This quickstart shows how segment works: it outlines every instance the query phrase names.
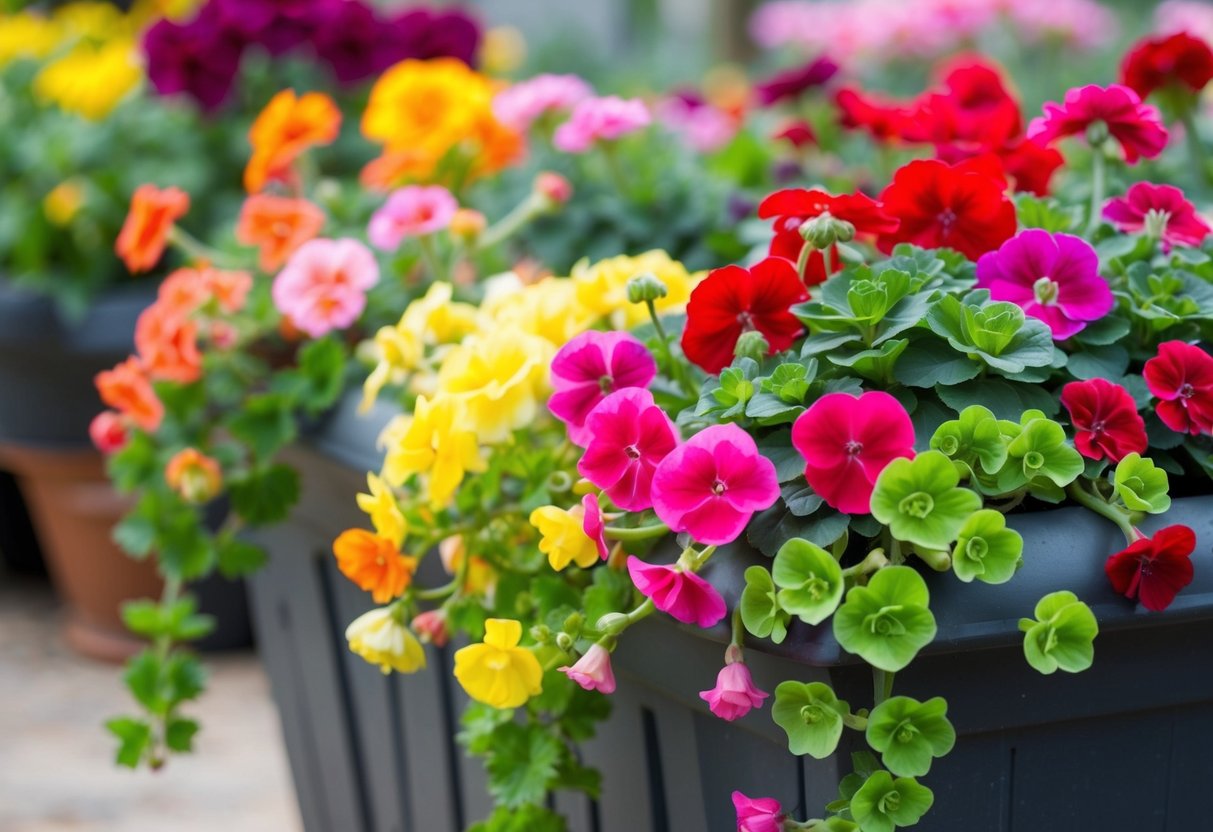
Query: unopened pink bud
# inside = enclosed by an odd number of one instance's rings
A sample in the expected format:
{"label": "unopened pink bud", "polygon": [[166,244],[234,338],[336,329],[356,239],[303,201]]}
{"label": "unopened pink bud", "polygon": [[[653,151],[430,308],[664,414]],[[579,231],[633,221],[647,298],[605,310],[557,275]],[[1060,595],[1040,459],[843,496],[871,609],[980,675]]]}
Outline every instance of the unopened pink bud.
{"label": "unopened pink bud", "polygon": [[125,422],[120,414],[114,411],[103,411],[92,420],[89,427],[90,438],[96,448],[104,454],[109,454],[120,450],[126,443],[129,437]]}

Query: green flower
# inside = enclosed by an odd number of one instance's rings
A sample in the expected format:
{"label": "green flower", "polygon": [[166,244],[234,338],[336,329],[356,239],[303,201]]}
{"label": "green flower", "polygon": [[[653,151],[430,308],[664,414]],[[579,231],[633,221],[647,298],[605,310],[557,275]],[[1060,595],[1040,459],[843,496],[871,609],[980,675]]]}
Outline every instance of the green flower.
{"label": "green flower", "polygon": [[778,645],[785,639],[790,616],[788,612],[780,608],[771,574],[761,566],[750,566],[744,573],[746,584],[740,599],[740,606],[742,621],[748,632],[759,638],[769,638]]}
{"label": "green flower", "polygon": [[1091,609],[1070,591],[1058,591],[1044,596],[1035,607],[1035,619],[1020,619],[1019,628],[1025,633],[1024,650],[1027,661],[1042,674],[1052,674],[1058,669],[1073,673],[1081,672],[1089,667],[1093,660],[1093,641],[1098,633],[1098,623]]}
{"label": "green flower", "polygon": [[1008,376],[1019,374],[1029,367],[1045,367],[1053,362],[1055,350],[1051,332],[1046,324],[1036,318],[1028,318],[1020,307],[1010,302],[989,302],[987,292],[973,292],[963,301],[951,295],[945,296],[932,308],[926,319],[927,327],[948,341],[956,351],[981,360],[990,367]]}
{"label": "green flower", "polygon": [[1118,463],[1114,475],[1114,486],[1116,494],[1129,510],[1159,514],[1164,513],[1170,508],[1171,500],[1168,493],[1169,483],[1167,472],[1156,466],[1151,459],[1142,457],[1137,453],[1130,453]]}
{"label": "green flower", "polygon": [[1004,583],[1011,578],[1022,562],[1023,540],[1019,533],[1006,527],[1006,520],[1001,512],[990,509],[981,509],[970,516],[960,531],[952,555],[953,570],[960,580],[967,582],[977,579],[990,584]]}
{"label": "green flower", "polygon": [[797,755],[807,754],[817,759],[824,759],[835,751],[844,727],[843,717],[851,713],[848,704],[839,700],[831,688],[822,682],[804,683],[796,681],[784,681],[776,687],[772,715],[774,721],[787,733],[790,752]]}
{"label": "green flower", "polygon": [[895,828],[915,825],[932,806],[934,798],[931,790],[908,777],[893,778],[888,771],[878,771],[871,775],[851,800],[851,813],[863,832],[892,832]]}
{"label": "green flower", "polygon": [[996,474],[1003,465],[1007,456],[1007,444],[994,414],[988,409],[980,405],[971,405],[962,410],[958,419],[945,422],[936,430],[930,441],[930,447],[943,453],[956,463],[962,477],[971,476],[979,467],[985,474]]}
{"label": "green flower", "polygon": [[1021,429],[1008,445],[1008,460],[999,473],[997,483],[1002,492],[1011,492],[1028,484],[1037,495],[1047,499],[1061,500],[1061,490],[1075,480],[1084,471],[1084,462],[1080,453],[1067,443],[1064,429],[1059,423],[1043,417],[1038,411],[1027,411],[1021,421]]}
{"label": "green flower", "polygon": [[981,506],[981,497],[971,490],[958,487],[959,473],[946,455],[939,451],[926,451],[911,459],[897,459],[888,464],[878,477],[871,499],[871,513],[879,521],[889,527],[895,538],[931,549],[942,549],[950,545],[969,516]]}
{"label": "green flower", "polygon": [[924,580],[913,568],[906,566],[890,566],[875,572],[867,586],[856,586],[848,591],[845,602],[835,613],[833,623],[835,638],[844,649],[861,657],[871,665],[889,672],[896,672],[907,666],[917,653],[934,638],[937,629],[934,617],[928,608],[929,593]]}
{"label": "green flower", "polygon": [[955,730],[946,717],[947,703],[942,697],[936,697],[921,703],[909,697],[900,696],[890,698],[876,707],[869,715],[866,736],[869,745],[881,754],[884,765],[895,774],[908,777],[922,776],[928,773],[933,758],[943,756],[950,752],[956,740]]}
{"label": "green flower", "polygon": [[833,556],[819,546],[802,539],[790,539],[780,548],[775,557],[773,565],[773,581],[780,589],[777,600],[778,606],[815,626],[830,616],[837,607],[843,595],[844,583],[841,568]]}

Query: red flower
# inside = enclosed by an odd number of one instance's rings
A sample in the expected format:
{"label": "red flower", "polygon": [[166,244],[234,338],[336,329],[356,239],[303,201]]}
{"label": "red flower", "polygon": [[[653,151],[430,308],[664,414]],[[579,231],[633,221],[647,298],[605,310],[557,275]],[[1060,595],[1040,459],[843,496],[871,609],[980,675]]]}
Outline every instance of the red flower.
{"label": "red flower", "polygon": [[[851,223],[857,234],[878,234],[891,233],[897,229],[898,220],[885,213],[880,203],[861,193],[834,196],[822,190],[788,189],[769,194],[759,205],[758,216],[763,219],[774,219],[774,234],[769,252],[772,256],[783,257],[793,261],[797,261],[805,242],[798,231],[804,221],[828,213],[835,218]],[[811,285],[825,279],[824,264],[820,254],[815,254],[805,281]],[[820,279],[810,279],[816,276],[815,271],[820,271]],[[833,261],[838,268],[838,258],[834,256]]]}
{"label": "red flower", "polygon": [[801,66],[780,72],[766,80],[755,85],[754,90],[760,105],[766,107],[788,99],[795,99],[808,90],[823,85],[839,71],[839,65],[827,57],[819,57]]}
{"label": "red flower", "polygon": [[1130,187],[1124,196],[1111,199],[1105,205],[1101,214],[1119,230],[1126,233],[1150,233],[1161,239],[1164,251],[1169,251],[1173,245],[1198,247],[1211,232],[1209,225],[1196,212],[1195,206],[1187,199],[1179,188],[1169,185],[1157,185],[1147,182],[1137,182]]}
{"label": "red flower", "polygon": [[929,91],[917,99],[902,138],[914,142],[923,142],[938,145],[959,145],[968,149],[968,155],[999,149],[1021,133],[1022,123],[1019,101],[1006,89],[1001,71],[995,66],[975,56],[954,61],[943,77],[941,91]]}
{"label": "red flower", "polygon": [[1157,415],[1173,431],[1195,435],[1203,433],[1213,434],[1213,357],[1197,347],[1178,340],[1161,343],[1157,356],[1146,362],[1142,373],[1151,394],[1160,399],[1156,408]]}
{"label": "red flower", "polygon": [[1213,78],[1213,50],[1202,40],[1186,32],[1179,33],[1140,40],[1126,56],[1121,66],[1121,82],[1144,99],[1156,90],[1166,87],[1185,87],[1193,93],[1199,93]]}
{"label": "red flower", "polygon": [[995,151],[1004,166],[1006,174],[1013,180],[1016,191],[1027,192],[1042,196],[1049,194],[1051,176],[1065,163],[1062,154],[1054,148],[1048,147],[1034,140],[1022,138]]}
{"label": "red flower", "polygon": [[806,299],[807,293],[791,261],[777,257],[768,257],[748,270],[738,266],[729,266],[712,271],[692,292],[687,308],[687,322],[681,341],[684,353],[688,359],[710,373],[717,373],[732,362],[737,341],[744,332],[756,330],[762,333],[769,344],[771,354],[788,349],[804,328],[789,310],[791,306]]}
{"label": "red flower", "polygon": [[950,247],[975,260],[984,253],[996,249],[1016,232],[1017,224],[1015,207],[1005,194],[1006,184],[1001,167],[994,156],[984,155],[953,166],[937,160],[919,160],[911,162],[899,169],[880,197],[886,212],[901,221],[896,232],[880,234],[877,247],[887,253],[898,243],[907,242],[927,248]]}
{"label": "red flower", "polygon": [[1151,538],[1144,537],[1133,542],[1125,549],[1109,557],[1105,564],[1105,571],[1114,589],[1128,598],[1137,600],[1150,611],[1161,611],[1170,606],[1178,592],[1193,581],[1194,569],[1190,557],[1197,543],[1193,529],[1183,525],[1174,525],[1161,529]]}
{"label": "red flower", "polygon": [[1075,431],[1075,444],[1081,453],[1091,459],[1101,459],[1105,456],[1113,462],[1118,462],[1131,452],[1144,453],[1148,445],[1144,422],[1131,395],[1124,387],[1101,378],[1067,383],[1062,390],[1061,401],[1069,412]]}
{"label": "red flower", "polygon": [[1106,88],[1092,85],[1070,89],[1066,92],[1063,103],[1047,102],[1044,106],[1044,115],[1033,120],[1028,128],[1027,137],[1048,144],[1065,136],[1084,134],[1093,123],[1102,122],[1110,135],[1121,144],[1127,164],[1134,164],[1140,157],[1153,158],[1159,155],[1166,145],[1168,134],[1157,109],[1143,103],[1137,93],[1124,85],[1114,84]]}
{"label": "red flower", "polygon": [[810,123],[802,119],[798,119],[785,124],[771,136],[772,140],[783,140],[791,144],[794,149],[801,150],[807,147],[815,146],[818,142],[817,136]]}
{"label": "red flower", "polygon": [[835,103],[839,110],[841,123],[844,128],[865,130],[877,141],[901,140],[909,129],[913,108],[899,101],[867,94],[859,90],[844,88],[835,95]]}

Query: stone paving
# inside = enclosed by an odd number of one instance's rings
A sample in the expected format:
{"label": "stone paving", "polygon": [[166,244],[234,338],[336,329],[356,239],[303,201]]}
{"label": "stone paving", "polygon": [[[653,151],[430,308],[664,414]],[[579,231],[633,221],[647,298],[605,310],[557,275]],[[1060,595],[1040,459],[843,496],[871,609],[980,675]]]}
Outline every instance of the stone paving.
{"label": "stone paving", "polygon": [[265,676],[254,654],[245,652],[209,657],[207,664],[211,672],[209,690],[191,712],[205,724],[196,741],[196,755],[174,759],[162,773],[132,772],[111,766],[112,744],[101,726],[105,719],[129,707],[115,667],[80,658],[67,650],[58,635],[58,611],[46,583],[0,575],[0,832],[297,832],[301,829],[276,714]]}

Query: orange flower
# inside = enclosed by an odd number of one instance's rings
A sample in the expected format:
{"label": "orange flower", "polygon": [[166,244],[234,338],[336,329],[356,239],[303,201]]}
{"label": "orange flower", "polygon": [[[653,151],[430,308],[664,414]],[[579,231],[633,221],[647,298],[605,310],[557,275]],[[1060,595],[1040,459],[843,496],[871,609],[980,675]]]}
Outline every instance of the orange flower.
{"label": "orange flower", "polygon": [[387,150],[381,155],[364,166],[360,175],[360,182],[366,188],[383,191],[388,191],[405,182],[427,178],[436,168],[438,159],[432,154],[420,148],[412,148],[395,151]]}
{"label": "orange flower", "polygon": [[362,529],[351,529],[342,533],[334,542],[333,547],[340,571],[360,588],[371,592],[374,603],[383,604],[401,595],[409,585],[417,565],[416,558],[401,554],[391,540]]}
{"label": "orange flower", "polygon": [[165,469],[165,479],[169,486],[189,503],[205,503],[217,496],[222,486],[222,471],[217,461],[189,446],[175,454],[170,460]]}
{"label": "orange flower", "polygon": [[187,317],[160,303],[154,303],[142,312],[137,321],[135,331],[135,345],[144,369],[149,377],[156,380],[168,380],[186,384],[196,381],[201,375],[201,358],[197,346],[197,325]]}
{"label": "orange flower", "polygon": [[172,272],[164,279],[159,287],[156,304],[182,316],[189,315],[209,300],[209,291],[201,271],[193,268],[180,268]]}
{"label": "orange flower", "polygon": [[256,193],[262,190],[270,179],[280,177],[287,173],[297,158],[310,147],[329,144],[337,138],[342,116],[332,99],[322,93],[310,92],[298,97],[293,90],[287,89],[276,94],[257,117],[248,134],[253,151],[244,175],[244,183],[248,193]]}
{"label": "orange flower", "polygon": [[203,279],[211,297],[213,297],[222,311],[228,313],[235,313],[243,308],[253,284],[252,276],[248,272],[208,269],[203,272]]}
{"label": "orange flower", "polygon": [[300,245],[315,237],[324,226],[325,216],[321,209],[307,200],[257,193],[247,198],[242,208],[236,230],[236,237],[240,244],[259,247],[259,267],[268,274],[277,271]]}
{"label": "orange flower", "polygon": [[112,369],[98,373],[94,380],[104,404],[128,416],[137,426],[148,432],[153,432],[159,427],[164,415],[164,410],[137,358],[132,356]]}
{"label": "orange flower", "polygon": [[129,211],[115,245],[115,252],[133,274],[151,269],[162,258],[172,224],[189,210],[189,195],[173,186],[162,190],[151,184],[145,184],[138,187],[133,194]]}

